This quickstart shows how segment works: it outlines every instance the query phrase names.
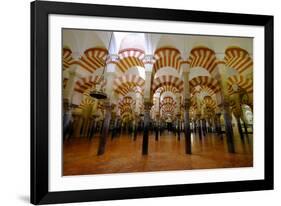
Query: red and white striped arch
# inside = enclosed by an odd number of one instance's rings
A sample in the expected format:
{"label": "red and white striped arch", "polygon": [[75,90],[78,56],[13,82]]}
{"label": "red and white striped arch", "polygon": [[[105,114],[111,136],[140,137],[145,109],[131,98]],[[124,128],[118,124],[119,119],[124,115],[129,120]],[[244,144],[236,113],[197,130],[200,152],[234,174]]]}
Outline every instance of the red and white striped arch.
{"label": "red and white striped arch", "polygon": [[83,99],[78,107],[78,108],[83,109],[85,109],[90,106],[93,106],[95,102],[95,100],[91,98],[86,98],[84,99]]}
{"label": "red and white striped arch", "polygon": [[174,87],[176,86],[170,85],[165,85],[161,87],[160,87],[154,92],[159,93],[160,93],[160,95],[164,92],[170,91],[170,92],[174,93],[178,93],[179,92],[178,88]]}
{"label": "red and white striped arch", "polygon": [[134,48],[130,48],[128,49],[120,50],[118,56],[119,56],[119,60],[116,63],[118,67],[123,73],[130,69],[130,68],[138,66],[144,68],[143,60],[144,56],[144,51]]}
{"label": "red and white striped arch", "polygon": [[74,64],[75,62],[74,58],[72,57],[72,53],[71,49],[67,48],[63,48],[63,70],[64,70],[70,67],[70,65]]}
{"label": "red and white striped arch", "polygon": [[141,88],[135,84],[133,83],[128,82],[123,84],[120,87],[114,91],[118,94],[118,95],[122,97],[122,96],[126,96],[129,92],[140,93],[143,97],[143,88]]}
{"label": "red and white striped arch", "polygon": [[173,114],[176,108],[177,102],[174,100],[175,99],[169,96],[165,96],[167,97],[164,97],[160,103],[160,109],[162,112],[162,114],[169,114],[167,113]]}
{"label": "red and white striped arch", "polygon": [[196,116],[197,110],[197,106],[196,105],[192,105],[191,107],[190,105],[189,112],[191,118],[195,118]]}
{"label": "red and white striped arch", "polygon": [[192,94],[196,86],[198,86],[202,87],[203,86],[208,87],[214,92],[212,93],[216,93],[220,91],[220,87],[218,82],[217,80],[207,76],[199,76],[197,77],[196,77],[190,80],[189,82],[190,88],[190,92],[191,90]]}
{"label": "red and white striped arch", "polygon": [[96,70],[105,66],[106,58],[108,54],[108,51],[104,48],[88,48],[84,53],[79,59],[77,62],[81,67],[88,71],[92,73]]}
{"label": "red and white striped arch", "polygon": [[116,93],[121,95],[124,96],[131,91],[136,91],[140,92],[140,90],[143,91],[145,82],[140,76],[136,75],[128,74],[129,75],[124,75],[120,77],[115,79],[113,88]]}
{"label": "red and white striped arch", "polygon": [[100,101],[98,101],[97,109],[99,110],[103,110],[104,108],[104,104]]}
{"label": "red and white striped arch", "polygon": [[120,109],[120,113],[121,115],[127,112],[131,114],[133,113],[133,111],[132,107],[131,107],[127,105],[125,106],[124,106],[120,108],[118,109]]}
{"label": "red and white striped arch", "polygon": [[232,76],[228,78],[228,92],[230,96],[232,94],[236,92],[233,89],[232,85],[237,85],[243,89],[248,93],[252,93],[253,91],[253,81],[244,77],[245,76],[239,75],[234,75],[236,76]]}
{"label": "red and white striped arch", "polygon": [[123,98],[118,102],[118,107],[121,108],[125,106],[130,106],[130,107],[134,106],[135,102],[135,100],[133,100],[133,98],[129,96],[127,96]]}
{"label": "red and white striped arch", "polygon": [[100,76],[90,76],[82,78],[77,81],[76,81],[74,89],[76,91],[83,94],[85,92],[90,89],[95,87],[96,84],[101,83],[101,87],[103,88],[104,86],[105,88],[106,82],[103,78],[102,82],[100,79]]}
{"label": "red and white striped arch", "polygon": [[170,47],[163,47],[156,50],[154,55],[156,62],[155,60],[154,67],[153,66],[155,73],[160,69],[164,67],[171,67],[177,69],[175,70],[180,70],[180,67],[183,60],[182,59],[180,51],[178,49]]}
{"label": "red and white striped arch", "polygon": [[196,47],[191,50],[190,55],[188,61],[190,65],[190,68],[199,67],[201,67],[207,70],[211,73],[213,72],[217,65],[217,60],[216,55],[214,51],[206,47]]}
{"label": "red and white striped arch", "polygon": [[202,104],[203,104],[208,107],[214,109],[215,109],[217,105],[213,98],[209,96],[205,96],[202,102]]}
{"label": "red and white striped arch", "polygon": [[165,105],[162,107],[161,106],[162,115],[163,113],[166,114],[172,114],[173,116],[175,109],[175,107],[171,105],[167,105],[169,104]]}
{"label": "red and white striped arch", "polygon": [[191,105],[192,106],[198,107],[197,106],[197,102],[195,94],[192,98],[191,96],[191,103],[190,101]]}
{"label": "red and white striped arch", "polygon": [[124,121],[130,121],[128,120],[132,119],[132,113],[129,111],[123,111],[125,112],[121,113],[121,119]]}
{"label": "red and white striped arch", "polygon": [[183,87],[184,85],[182,80],[177,77],[170,75],[163,75],[159,77],[155,79],[154,79],[152,87],[153,94],[159,88],[165,86],[169,86],[177,88],[178,92],[182,92],[183,91]]}
{"label": "red and white striped arch", "polygon": [[192,90],[191,89],[191,94],[193,95],[197,92],[209,94],[207,95],[211,96],[215,95],[215,94],[214,90],[209,87],[205,85],[200,85],[196,86],[196,91],[194,86]]}
{"label": "red and white striped arch", "polygon": [[227,67],[236,69],[240,74],[246,70],[247,69],[252,67],[253,66],[253,62],[252,59],[247,51],[241,48],[237,47],[231,47],[227,49],[226,48],[224,60]]}
{"label": "red and white striped arch", "polygon": [[165,96],[167,97],[164,97],[160,103],[160,108],[164,106],[165,105],[177,106],[175,105],[177,104],[176,101],[174,100],[175,99],[169,96]]}

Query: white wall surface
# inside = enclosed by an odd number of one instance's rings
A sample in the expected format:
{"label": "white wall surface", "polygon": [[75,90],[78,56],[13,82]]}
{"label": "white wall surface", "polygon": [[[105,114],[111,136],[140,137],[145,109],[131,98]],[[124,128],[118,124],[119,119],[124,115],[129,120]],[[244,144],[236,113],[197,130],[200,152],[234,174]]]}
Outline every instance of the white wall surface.
{"label": "white wall surface", "polygon": [[[0,57],[1,61],[0,72],[0,91],[1,95],[0,104],[1,111],[0,116],[1,125],[0,130],[1,141],[0,142],[0,206],[12,205],[15,206],[29,204],[29,179],[30,123],[29,109],[30,85],[30,7],[29,0],[15,0],[13,1],[2,1],[0,9],[1,24],[0,41]],[[214,0],[210,1],[204,0],[187,1],[181,0],[136,0],[132,1],[128,0],[79,0],[82,2],[105,4],[169,8],[195,10],[261,14],[267,14],[275,16],[275,84],[275,105],[281,105],[281,94],[277,92],[281,87],[281,81],[277,79],[281,74],[281,62],[280,58],[281,50],[281,18],[280,7],[277,0],[250,1],[240,0],[231,1],[219,0]],[[280,205],[281,197],[281,170],[280,161],[281,151],[279,147],[281,140],[280,136],[281,130],[275,132],[275,191],[266,191],[220,194],[188,196],[115,201],[68,204],[72,205],[122,205],[126,206],[151,205],[194,205],[198,206],[203,205],[231,206],[244,205]],[[281,112],[279,107],[275,107],[275,128],[279,127],[279,122],[281,122]]]}

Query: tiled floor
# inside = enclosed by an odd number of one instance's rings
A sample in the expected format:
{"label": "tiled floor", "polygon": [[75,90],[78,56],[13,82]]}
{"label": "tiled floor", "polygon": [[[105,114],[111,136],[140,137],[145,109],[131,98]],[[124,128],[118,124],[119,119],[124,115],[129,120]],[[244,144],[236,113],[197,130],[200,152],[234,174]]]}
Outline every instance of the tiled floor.
{"label": "tiled floor", "polygon": [[109,138],[107,142],[105,154],[97,157],[98,136],[95,136],[92,141],[82,138],[76,138],[64,143],[63,175],[77,175],[92,174],[111,173],[134,172],[154,171],[173,170],[178,170],[216,168],[241,167],[249,167],[253,165],[252,144],[252,134],[247,139],[246,135],[244,145],[240,140],[239,134],[235,133],[235,144],[236,154],[231,154],[227,152],[226,140],[225,137],[222,139],[214,134],[209,134],[200,141],[198,136],[192,135],[192,155],[185,154],[184,147],[184,133],[181,134],[181,139],[179,142],[173,133],[167,131],[163,133],[158,142],[155,141],[155,136],[151,132],[149,139],[149,152],[147,156],[141,155],[142,141],[142,135],[140,134],[135,142],[129,135],[123,135],[112,140]]}

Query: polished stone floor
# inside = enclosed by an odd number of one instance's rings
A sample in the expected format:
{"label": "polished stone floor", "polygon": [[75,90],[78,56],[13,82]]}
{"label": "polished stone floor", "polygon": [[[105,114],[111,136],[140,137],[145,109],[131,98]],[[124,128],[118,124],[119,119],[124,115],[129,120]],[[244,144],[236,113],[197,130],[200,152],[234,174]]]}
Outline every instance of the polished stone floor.
{"label": "polished stone floor", "polygon": [[244,144],[238,135],[235,131],[235,154],[231,154],[227,152],[226,137],[220,138],[216,134],[210,133],[205,137],[203,137],[201,141],[197,135],[192,134],[192,155],[185,154],[184,145],[184,135],[182,132],[180,142],[173,132],[164,131],[158,141],[155,141],[155,136],[151,132],[149,139],[149,153],[145,156],[141,154],[142,144],[142,135],[139,134],[136,141],[133,141],[133,138],[127,134],[122,135],[113,139],[108,138],[105,154],[97,157],[98,136],[96,136],[90,141],[85,138],[74,138],[65,142],[63,148],[63,175],[79,175],[94,174],[113,173],[136,172],[152,171],[175,170],[203,169],[212,168],[250,167],[253,165],[252,139],[252,135],[245,137]]}

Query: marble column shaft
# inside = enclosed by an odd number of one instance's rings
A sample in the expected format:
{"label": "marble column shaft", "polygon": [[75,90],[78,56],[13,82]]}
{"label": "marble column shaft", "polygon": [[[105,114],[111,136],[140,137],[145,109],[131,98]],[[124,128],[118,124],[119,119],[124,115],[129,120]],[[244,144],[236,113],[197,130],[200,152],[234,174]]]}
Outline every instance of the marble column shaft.
{"label": "marble column shaft", "polygon": [[97,155],[101,155],[104,154],[105,150],[105,147],[109,131],[110,122],[111,118],[111,112],[112,108],[109,102],[108,102],[106,103],[105,104],[105,119],[104,117],[102,132],[101,132],[99,144],[98,149]]}
{"label": "marble column shaft", "polygon": [[144,123],[143,138],[142,149],[142,153],[143,155],[147,155],[148,153],[149,135],[149,131],[150,115],[150,109],[152,105],[150,102],[145,102],[144,105]]}
{"label": "marble column shaft", "polygon": [[228,151],[229,153],[233,153],[235,152],[234,141],[234,137],[232,123],[232,113],[230,109],[229,100],[228,90],[227,77],[227,73],[226,69],[227,69],[224,64],[220,64],[218,65],[219,73],[221,90],[222,100],[221,106],[224,118],[225,124],[226,135],[227,141]]}
{"label": "marble column shaft", "polygon": [[189,115],[190,101],[190,97],[189,78],[189,65],[186,64],[182,64],[182,72],[184,87],[183,93],[184,103],[184,125],[185,143],[185,152],[186,154],[190,154],[192,153],[191,148],[191,139],[190,122]]}

